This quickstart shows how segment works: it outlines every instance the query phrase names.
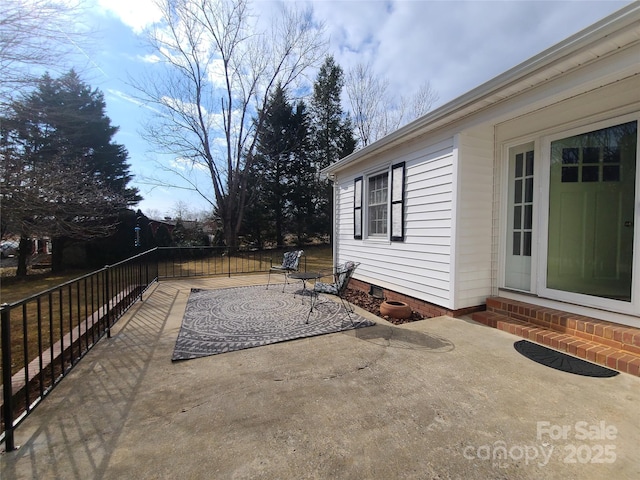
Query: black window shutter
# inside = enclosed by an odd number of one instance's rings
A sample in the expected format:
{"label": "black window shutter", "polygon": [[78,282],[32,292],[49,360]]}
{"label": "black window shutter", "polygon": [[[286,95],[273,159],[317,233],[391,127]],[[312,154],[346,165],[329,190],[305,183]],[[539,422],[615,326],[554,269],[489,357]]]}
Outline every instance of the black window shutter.
{"label": "black window shutter", "polygon": [[353,213],[354,227],[354,239],[362,239],[362,209],[363,193],[362,189],[363,185],[363,177],[359,177],[354,180],[354,209]]}
{"label": "black window shutter", "polygon": [[391,241],[404,241],[404,207],[405,185],[405,163],[401,162],[393,165],[391,171],[391,213],[390,217],[391,223]]}

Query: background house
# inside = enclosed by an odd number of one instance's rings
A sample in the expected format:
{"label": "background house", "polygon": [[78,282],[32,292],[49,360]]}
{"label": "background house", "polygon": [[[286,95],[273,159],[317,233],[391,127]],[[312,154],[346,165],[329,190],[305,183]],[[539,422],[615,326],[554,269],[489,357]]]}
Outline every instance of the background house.
{"label": "background house", "polygon": [[640,116],[640,4],[634,3],[380,140],[344,158],[323,171],[334,181],[334,255],[336,263],[352,260],[362,262],[354,277],[360,289],[382,288],[386,297],[402,297],[423,313],[463,313],[484,308],[489,296],[572,313],[640,328],[640,301],[638,124]]}

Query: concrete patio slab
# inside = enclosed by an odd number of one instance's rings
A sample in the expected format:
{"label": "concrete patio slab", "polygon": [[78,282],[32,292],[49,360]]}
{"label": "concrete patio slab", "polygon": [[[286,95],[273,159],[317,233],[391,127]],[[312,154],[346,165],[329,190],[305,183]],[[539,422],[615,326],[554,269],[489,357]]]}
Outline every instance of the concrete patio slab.
{"label": "concrete patio slab", "polygon": [[266,283],[266,276],[166,281],[155,286],[117,325],[110,339],[103,339],[17,429],[14,435],[20,450],[1,454],[0,479],[250,479],[326,479],[567,479],[640,478],[640,378],[625,374],[603,379],[581,377],[543,367],[519,355],[512,346],[519,338],[465,319],[441,317],[396,327],[361,310],[360,314],[378,320],[378,326],[175,363],[170,361],[190,287],[207,288]]}

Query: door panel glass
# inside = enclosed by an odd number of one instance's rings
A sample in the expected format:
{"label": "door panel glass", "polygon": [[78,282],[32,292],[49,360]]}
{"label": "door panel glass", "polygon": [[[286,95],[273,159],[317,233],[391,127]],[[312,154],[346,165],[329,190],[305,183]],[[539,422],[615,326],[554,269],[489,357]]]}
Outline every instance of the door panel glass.
{"label": "door panel glass", "polygon": [[519,290],[530,291],[531,285],[531,261],[533,232],[534,168],[534,143],[530,143],[509,149],[509,161],[508,212],[507,227],[508,225],[505,271],[505,286]]}
{"label": "door panel glass", "polygon": [[634,230],[633,222],[634,216],[637,138],[637,121],[551,142],[547,275],[547,288],[627,301],[631,301]]}

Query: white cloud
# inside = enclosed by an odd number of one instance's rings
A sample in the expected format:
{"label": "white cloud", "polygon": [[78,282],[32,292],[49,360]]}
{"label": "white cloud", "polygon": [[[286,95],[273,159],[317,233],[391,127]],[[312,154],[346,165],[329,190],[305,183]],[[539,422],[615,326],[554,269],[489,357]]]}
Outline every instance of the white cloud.
{"label": "white cloud", "polygon": [[205,164],[182,157],[175,157],[170,163],[171,168],[184,172],[189,172],[193,170],[198,170],[202,172],[208,172],[208,168]]}
{"label": "white cloud", "polygon": [[134,32],[139,33],[143,31],[146,27],[156,22],[161,18],[161,14],[158,8],[155,4],[153,0],[97,0],[99,5],[102,9],[111,13],[117,17],[125,24],[132,28]]}
{"label": "white cloud", "polygon": [[105,90],[110,98],[119,100],[145,109],[154,113],[155,114],[159,114],[160,112],[158,109],[151,106],[143,101],[128,94],[120,90],[113,89],[109,88],[110,89]]}
{"label": "white cloud", "polygon": [[159,55],[155,54],[148,54],[146,55],[139,55],[137,58],[144,63],[148,63],[153,64],[158,63],[162,61],[162,59]]}
{"label": "white cloud", "polygon": [[[627,4],[629,0],[602,0],[544,1],[534,0],[500,1],[324,0],[254,0],[252,10],[262,28],[277,16],[283,4],[313,7],[316,18],[325,23],[330,42],[329,51],[346,71],[357,62],[372,63],[375,71],[388,78],[392,89],[403,95],[410,94],[427,79],[445,103],[558,42]],[[95,0],[103,10],[109,11],[137,33],[162,18],[153,0]],[[220,75],[219,64],[209,70],[209,80],[217,85]],[[149,54],[138,57],[142,63],[158,63],[160,57]],[[207,46],[202,44],[203,54]]]}
{"label": "white cloud", "polygon": [[204,105],[200,104],[200,108],[197,103],[185,101],[167,96],[161,98],[163,104],[167,109],[172,111],[181,112],[179,116],[184,117],[189,117],[195,121],[202,115],[204,118],[205,123],[211,127],[221,126],[223,122],[223,116],[219,113],[209,112]]}
{"label": "white cloud", "polygon": [[374,70],[390,80],[390,87],[401,95],[410,94],[426,79],[440,95],[440,104],[448,101],[485,82],[595,22],[630,2],[624,1],[409,1],[346,0],[342,1],[312,1],[318,18],[325,21],[331,38],[330,50],[339,64],[346,70],[357,62],[372,62]]}
{"label": "white cloud", "polygon": [[[518,0],[508,1],[360,0],[253,0],[253,11],[260,26],[266,29],[271,20],[278,17],[282,2],[289,6],[296,2],[303,6],[313,5],[317,20],[325,22],[330,41],[328,51],[345,71],[358,62],[371,63],[375,72],[389,80],[391,90],[399,96],[410,96],[422,82],[429,81],[440,98],[438,105],[448,102],[572,35],[631,2],[627,0],[585,0],[563,1]],[[98,60],[112,80],[99,77],[102,82],[112,82],[127,70],[134,76],[152,68],[159,58],[135,42],[135,35],[123,34],[123,24],[137,35],[162,17],[152,0],[91,0],[98,4],[97,12],[118,18],[122,23],[103,21],[112,36],[104,43],[105,55]],[[144,141],[138,136],[138,144],[129,141],[144,116],[155,113],[142,108],[134,111],[138,104],[125,85],[115,90],[98,85],[110,94],[110,114],[115,123],[132,133],[127,139],[127,148],[133,152],[145,150]],[[209,105],[207,119],[211,125],[222,126],[218,102]],[[208,80],[217,86],[220,76],[220,63],[213,65],[208,72]],[[213,142],[224,155],[224,140],[217,137]],[[141,155],[132,155],[132,162],[139,164]],[[167,99],[167,105],[177,106],[177,100]],[[309,81],[315,80],[315,72],[309,71]]]}

